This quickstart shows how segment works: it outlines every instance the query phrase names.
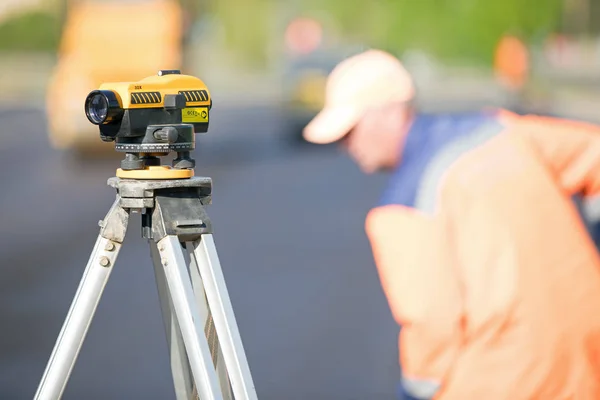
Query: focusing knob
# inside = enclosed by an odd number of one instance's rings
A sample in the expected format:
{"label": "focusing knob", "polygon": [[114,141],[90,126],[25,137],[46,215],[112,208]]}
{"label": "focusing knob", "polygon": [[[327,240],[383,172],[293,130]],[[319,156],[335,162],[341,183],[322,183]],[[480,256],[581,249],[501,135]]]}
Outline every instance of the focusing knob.
{"label": "focusing knob", "polygon": [[162,142],[174,143],[178,138],[178,132],[176,128],[172,127],[165,127],[165,128],[155,131],[154,134],[155,139],[156,139]]}

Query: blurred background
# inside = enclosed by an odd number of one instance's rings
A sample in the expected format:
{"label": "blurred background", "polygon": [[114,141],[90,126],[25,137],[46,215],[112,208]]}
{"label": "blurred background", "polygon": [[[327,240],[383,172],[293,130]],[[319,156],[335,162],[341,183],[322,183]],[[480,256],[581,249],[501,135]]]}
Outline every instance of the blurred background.
{"label": "blurred background", "polygon": [[[335,146],[310,146],[301,139],[301,129],[322,105],[325,77],[339,60],[373,46],[396,54],[414,75],[419,90],[418,107],[429,112],[465,111],[493,107],[600,122],[600,0],[408,1],[268,0],[0,0],[0,171],[2,175],[0,237],[0,399],[29,399],[36,389],[98,233],[97,222],[105,216],[116,195],[106,184],[122,157],[99,139],[97,128],[86,120],[82,106],[87,93],[106,81],[136,81],[164,69],[177,69],[205,80],[214,101],[209,133],[197,137],[196,174],[214,178],[213,204],[207,208],[215,226],[215,239],[260,399],[392,399],[399,381],[397,330],[384,300],[363,229],[365,212],[375,204],[386,182],[386,175],[365,176]],[[147,243],[141,240],[140,219],[133,216],[126,241],[65,392],[64,399],[174,399],[164,332]]]}

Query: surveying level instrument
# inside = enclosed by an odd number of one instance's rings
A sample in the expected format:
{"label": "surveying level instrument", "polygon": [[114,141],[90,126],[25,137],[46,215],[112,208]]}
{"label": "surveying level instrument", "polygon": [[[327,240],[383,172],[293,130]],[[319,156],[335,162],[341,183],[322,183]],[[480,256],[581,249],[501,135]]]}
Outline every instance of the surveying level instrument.
{"label": "surveying level instrument", "polygon": [[[115,149],[127,154],[115,176],[108,179],[108,185],[117,190],[116,200],[100,224],[100,232],[36,393],[35,400],[56,400],[61,398],[105,287],[125,238],[131,213],[141,213],[142,235],[149,243],[170,354],[172,376],[177,400],[199,399],[204,400],[256,400],[257,396],[214,243],[212,224],[205,210],[206,205],[212,204],[212,178],[194,176],[194,161],[189,154],[195,147],[194,133],[207,133],[212,102],[208,89],[200,79],[182,74],[178,71],[159,71],[158,75],[133,83],[106,83],[88,95],[85,101],[85,112],[90,122],[99,125],[101,140],[115,142]],[[158,156],[178,152],[171,166],[162,166]]]}
{"label": "surveying level instrument", "polygon": [[[115,142],[115,151],[127,153],[116,176],[122,178],[151,179],[188,178],[192,176],[195,162],[190,156],[190,151],[195,149],[195,134],[208,132],[209,114],[212,104],[209,92],[203,81],[193,76],[183,75],[177,70],[162,70],[155,76],[151,76],[137,82],[105,83],[88,95],[85,101],[85,113],[90,122],[99,126],[101,140],[108,142]],[[177,158],[172,161],[172,168],[161,165],[158,156],[177,151]]]}

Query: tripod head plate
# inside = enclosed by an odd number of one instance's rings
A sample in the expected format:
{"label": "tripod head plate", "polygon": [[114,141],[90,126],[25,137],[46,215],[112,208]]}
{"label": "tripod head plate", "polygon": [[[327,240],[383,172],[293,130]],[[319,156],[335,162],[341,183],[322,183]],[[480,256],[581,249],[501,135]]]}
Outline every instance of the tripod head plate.
{"label": "tripod head plate", "polygon": [[139,180],[135,179],[122,179],[116,176],[109,178],[107,184],[116,190],[122,207],[129,209],[145,209],[154,207],[154,200],[157,194],[168,192],[174,193],[177,189],[184,190],[191,195],[200,199],[203,205],[208,205],[212,204],[212,179],[209,177],[193,177],[186,179],[171,179],[157,180],[143,179]]}

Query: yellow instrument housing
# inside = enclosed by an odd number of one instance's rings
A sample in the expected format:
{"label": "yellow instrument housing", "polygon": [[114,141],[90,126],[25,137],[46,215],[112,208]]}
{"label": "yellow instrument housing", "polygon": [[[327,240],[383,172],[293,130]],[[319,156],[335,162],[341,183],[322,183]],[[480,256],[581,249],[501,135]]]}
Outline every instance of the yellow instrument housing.
{"label": "yellow instrument housing", "polygon": [[112,91],[116,94],[121,108],[128,109],[163,108],[165,95],[171,94],[175,95],[180,94],[184,95],[187,101],[187,107],[211,107],[212,103],[209,89],[201,79],[194,76],[178,74],[179,73],[168,73],[161,75],[153,75],[136,82],[114,82],[104,83],[100,85],[99,90],[108,90]]}

